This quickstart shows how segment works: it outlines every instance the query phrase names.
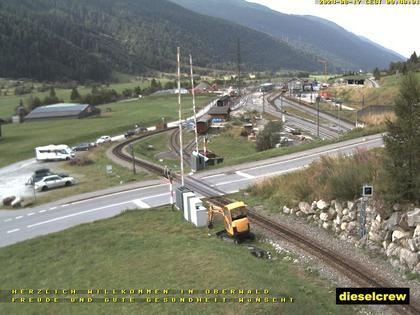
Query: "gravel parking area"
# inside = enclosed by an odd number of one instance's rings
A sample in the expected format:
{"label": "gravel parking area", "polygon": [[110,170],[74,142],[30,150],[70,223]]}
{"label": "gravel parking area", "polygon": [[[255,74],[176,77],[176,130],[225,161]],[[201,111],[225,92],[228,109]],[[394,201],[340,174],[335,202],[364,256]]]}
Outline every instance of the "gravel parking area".
{"label": "gravel parking area", "polygon": [[5,198],[11,196],[33,196],[33,187],[29,185],[25,185],[28,179],[34,174],[35,170],[42,168],[48,168],[52,171],[60,171],[57,162],[37,162],[34,158],[32,159],[26,160],[15,163],[3,168],[0,168],[0,203]]}

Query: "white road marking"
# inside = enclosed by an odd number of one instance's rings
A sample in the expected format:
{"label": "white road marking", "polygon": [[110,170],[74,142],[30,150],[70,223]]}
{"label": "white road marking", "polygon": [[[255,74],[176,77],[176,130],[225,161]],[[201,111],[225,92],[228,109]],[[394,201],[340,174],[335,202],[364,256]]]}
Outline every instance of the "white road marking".
{"label": "white road marking", "polygon": [[118,204],[113,204],[102,207],[92,209],[79,212],[70,214],[68,215],[59,217],[44,221],[40,222],[30,225],[27,226],[27,228],[31,228],[37,226],[49,223],[66,219],[72,217],[101,210],[108,208],[125,204],[131,203],[131,201],[125,201],[127,202],[116,203]]}
{"label": "white road marking", "polygon": [[251,179],[248,178],[244,178],[236,180],[221,182],[222,183],[217,183],[213,186],[218,186],[230,184],[243,181],[247,181]]}
{"label": "white road marking", "polygon": [[309,155],[305,155],[300,157],[289,159],[283,161],[275,162],[258,166],[245,169],[242,170],[244,171],[248,171],[263,168],[270,166],[278,165],[300,160],[305,159],[316,156],[320,156],[325,155],[325,154],[334,152],[353,147],[356,147],[360,145],[364,145],[369,142],[374,142],[379,140],[381,139],[377,138],[365,142],[363,143],[358,143],[340,147],[321,152],[315,153]]}
{"label": "white road marking", "polygon": [[43,213],[47,211],[48,210],[41,210],[37,212],[42,213]]}
{"label": "white road marking", "polygon": [[227,174],[223,173],[221,174],[211,175],[200,178],[203,179],[207,179],[217,177],[224,176]]}
{"label": "white road marking", "polygon": [[32,213],[28,213],[27,216],[31,216],[35,214],[35,212],[30,212]]}
{"label": "white road marking", "polygon": [[244,173],[240,171],[236,171],[235,173],[240,176],[250,179],[256,178],[255,177],[255,176],[245,173]]}
{"label": "white road marking", "polygon": [[138,199],[131,201],[139,207],[144,209],[145,208],[150,208],[150,205],[149,205],[141,200],[142,199]]}
{"label": "white road marking", "polygon": [[167,186],[170,184],[165,184],[167,183],[163,184],[160,184],[144,187],[139,188],[125,191],[118,192],[101,196],[96,197],[84,200],[77,201],[73,202],[68,203],[70,204],[62,205],[61,207],[83,203],[99,199],[101,199],[109,197],[118,195],[125,194],[138,191],[150,189],[163,186]]}
{"label": "white road marking", "polygon": [[11,230],[10,230],[6,232],[8,234],[16,232],[20,230],[19,228]]}
{"label": "white road marking", "polygon": [[[270,173],[269,175],[265,174],[253,177],[252,179],[257,179],[261,178],[268,177],[281,174],[290,172],[306,167],[306,164],[305,166],[301,166],[280,171]],[[210,186],[219,186],[231,184],[238,182],[251,180],[250,179],[250,178],[244,178],[236,180],[221,182]]]}
{"label": "white road marking", "polygon": [[23,216],[18,216],[14,219],[18,220],[23,218]]}
{"label": "white road marking", "polygon": [[5,219],[4,222],[8,222],[12,221],[12,218],[7,218],[9,219]]}
{"label": "white road marking", "polygon": [[58,208],[56,207],[53,207],[49,208],[49,210],[54,210]]}
{"label": "white road marking", "polygon": [[170,194],[169,192],[161,194],[145,197],[141,199],[143,200],[150,199],[158,197],[167,196],[171,195]]}

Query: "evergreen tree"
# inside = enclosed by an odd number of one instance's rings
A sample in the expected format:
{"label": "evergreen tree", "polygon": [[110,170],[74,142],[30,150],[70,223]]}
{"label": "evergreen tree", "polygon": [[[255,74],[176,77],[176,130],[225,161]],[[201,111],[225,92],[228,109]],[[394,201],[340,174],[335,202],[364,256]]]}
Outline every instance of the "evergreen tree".
{"label": "evergreen tree", "polygon": [[373,74],[375,78],[375,80],[379,80],[380,78],[380,72],[378,68],[376,67],[373,72]]}
{"label": "evergreen tree", "polygon": [[415,51],[414,51],[412,55],[410,57],[409,62],[415,64],[418,62],[418,57]]}
{"label": "evergreen tree", "polygon": [[262,151],[270,149],[275,147],[274,146],[280,141],[280,135],[279,133],[283,130],[283,126],[282,122],[276,121],[269,121],[265,126],[263,130],[258,134],[256,143],[256,147],[257,151]]}
{"label": "evergreen tree", "polygon": [[387,121],[388,133],[384,138],[386,149],[386,157],[385,168],[389,178],[391,199],[397,200],[401,199],[406,200],[420,200],[420,101],[420,83],[414,74],[411,72],[403,78],[400,88],[400,92],[395,102],[396,121]]}
{"label": "evergreen tree", "polygon": [[54,87],[52,86],[50,87],[49,96],[50,98],[54,98],[56,97],[56,93]]}
{"label": "evergreen tree", "polygon": [[79,100],[81,97],[78,91],[77,87],[74,87],[71,92],[70,98],[72,101]]}

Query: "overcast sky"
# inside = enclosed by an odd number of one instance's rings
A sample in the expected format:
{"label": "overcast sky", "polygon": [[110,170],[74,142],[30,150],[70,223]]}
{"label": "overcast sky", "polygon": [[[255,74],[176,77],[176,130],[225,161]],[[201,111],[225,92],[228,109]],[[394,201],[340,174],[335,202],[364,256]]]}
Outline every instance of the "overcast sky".
{"label": "overcast sky", "polygon": [[335,5],[323,5],[315,4],[315,0],[247,0],[251,2],[259,3],[279,12],[290,14],[305,15],[312,15],[324,18],[334,22],[349,31],[367,38],[408,58],[415,50],[418,56],[420,52],[420,5]]}

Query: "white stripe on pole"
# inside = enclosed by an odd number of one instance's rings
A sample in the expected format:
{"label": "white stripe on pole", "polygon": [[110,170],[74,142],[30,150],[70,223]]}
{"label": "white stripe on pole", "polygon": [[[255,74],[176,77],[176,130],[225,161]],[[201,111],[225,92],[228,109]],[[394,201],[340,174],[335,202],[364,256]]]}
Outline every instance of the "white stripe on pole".
{"label": "white stripe on pole", "polygon": [[193,108],[194,118],[194,123],[195,129],[194,127],[195,132],[195,136],[196,150],[197,154],[199,153],[198,142],[197,122],[196,110],[195,95],[194,83],[193,68],[192,57],[190,54],[190,65],[191,77],[192,95]]}
{"label": "white stripe on pole", "polygon": [[177,47],[177,65],[178,85],[178,95],[179,115],[179,127],[180,147],[180,157],[181,177],[181,187],[185,186],[184,185],[184,173],[183,156],[183,152],[182,131],[182,121],[181,94],[181,90],[180,92],[181,87],[180,82],[181,78],[180,71],[180,49],[181,48]]}

